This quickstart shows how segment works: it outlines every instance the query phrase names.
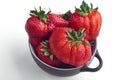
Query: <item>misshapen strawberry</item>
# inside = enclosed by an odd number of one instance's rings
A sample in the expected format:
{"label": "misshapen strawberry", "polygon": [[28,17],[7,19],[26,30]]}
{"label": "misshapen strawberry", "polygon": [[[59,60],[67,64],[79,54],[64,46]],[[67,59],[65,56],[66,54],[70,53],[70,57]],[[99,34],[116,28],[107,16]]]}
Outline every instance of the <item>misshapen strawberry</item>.
{"label": "misshapen strawberry", "polygon": [[70,28],[57,27],[55,28],[54,28],[53,32],[49,40],[50,46],[52,51],[55,56],[63,62],[74,66],[82,66],[86,64],[88,64],[86,63],[90,60],[92,53],[90,43],[85,39],[84,38],[86,34],[84,30],[86,29],[82,29],[77,32],[73,30]]}
{"label": "misshapen strawberry", "polygon": [[28,19],[26,23],[25,28],[29,36],[29,38],[35,38],[36,40],[40,40],[40,42],[46,39],[48,39],[51,33],[53,28],[59,26],[63,26],[63,27],[68,25],[68,21],[65,20],[60,16],[56,14],[50,13],[50,11],[47,13],[45,13],[45,12],[40,6],[39,11],[35,9],[36,10],[31,10],[30,13],[31,17],[29,18]]}
{"label": "misshapen strawberry", "polygon": [[63,63],[60,61],[53,55],[49,46],[49,42],[47,41],[43,41],[36,49],[36,54],[38,57],[39,59],[40,57],[40,61],[41,60],[47,64],[53,66],[58,67]]}
{"label": "misshapen strawberry", "polygon": [[87,3],[84,1],[83,1],[81,6],[79,7],[81,8],[76,8],[75,12],[71,15],[70,20],[70,26],[76,30],[76,31],[80,29],[81,28],[85,28],[87,35],[86,34],[86,39],[91,40],[95,40],[99,34],[101,27],[102,21],[102,17],[98,10],[98,6],[97,8],[93,8],[93,5],[91,4],[90,8]]}

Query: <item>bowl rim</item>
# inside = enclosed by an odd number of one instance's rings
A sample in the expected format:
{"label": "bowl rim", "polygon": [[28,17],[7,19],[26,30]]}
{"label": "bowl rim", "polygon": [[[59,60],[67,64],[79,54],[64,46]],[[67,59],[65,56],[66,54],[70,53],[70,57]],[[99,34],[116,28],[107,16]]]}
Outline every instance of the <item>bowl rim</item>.
{"label": "bowl rim", "polygon": [[97,38],[95,41],[95,48],[93,53],[92,54],[91,58],[85,65],[77,67],[69,68],[62,68],[56,67],[49,65],[38,58],[34,51],[32,46],[28,40],[28,42],[31,54],[40,62],[46,66],[53,69],[60,70],[67,70],[65,71],[70,70],[72,70],[79,69],[87,65],[88,66],[93,59],[97,49]]}

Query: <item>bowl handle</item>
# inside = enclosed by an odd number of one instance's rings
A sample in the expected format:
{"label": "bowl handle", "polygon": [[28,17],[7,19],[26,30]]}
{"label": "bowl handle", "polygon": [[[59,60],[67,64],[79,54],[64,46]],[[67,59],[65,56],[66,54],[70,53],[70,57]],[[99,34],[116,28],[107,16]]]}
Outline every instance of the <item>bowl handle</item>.
{"label": "bowl handle", "polygon": [[95,72],[99,70],[100,70],[103,65],[103,61],[100,56],[98,50],[96,50],[95,56],[99,61],[99,65],[95,68],[90,68],[87,66],[82,67],[80,70],[80,71],[85,72],[86,71],[91,72]]}

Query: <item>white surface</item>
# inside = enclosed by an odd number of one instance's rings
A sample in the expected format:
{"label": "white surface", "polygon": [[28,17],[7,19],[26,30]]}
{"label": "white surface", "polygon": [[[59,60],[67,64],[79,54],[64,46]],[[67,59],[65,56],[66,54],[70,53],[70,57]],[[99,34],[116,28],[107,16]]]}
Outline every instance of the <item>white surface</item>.
{"label": "white surface", "polygon": [[[28,46],[28,37],[26,33],[24,28],[26,21],[29,16],[29,10],[34,9],[34,7],[38,8],[40,5],[44,8],[51,8],[52,12],[62,13],[70,9],[73,10],[75,6],[79,7],[79,3],[80,4],[82,0],[1,0],[0,3],[0,80],[120,80],[119,73],[120,75],[120,47],[119,49],[120,41],[120,35],[119,37],[120,31],[120,19],[119,21],[120,16],[119,7],[120,7],[119,0],[84,0],[89,3],[91,2],[95,5],[93,6],[98,6],[101,13],[103,17],[103,22],[99,37],[98,38],[98,48],[101,56],[104,62],[104,64],[101,70],[97,72],[92,73],[88,72],[81,73],[77,75],[69,77],[59,77],[50,75],[42,70],[43,69],[39,68],[33,60],[30,53]],[[91,65],[91,66],[95,66],[97,64],[97,60],[95,58],[94,60]]]}

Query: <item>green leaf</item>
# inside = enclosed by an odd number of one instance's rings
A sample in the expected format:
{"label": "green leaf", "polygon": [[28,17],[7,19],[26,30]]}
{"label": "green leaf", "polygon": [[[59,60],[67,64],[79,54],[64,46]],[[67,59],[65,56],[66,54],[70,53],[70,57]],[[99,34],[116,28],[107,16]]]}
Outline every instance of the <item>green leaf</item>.
{"label": "green leaf", "polygon": [[98,7],[96,7],[93,11],[99,10],[98,9]]}
{"label": "green leaf", "polygon": [[77,12],[81,12],[81,10],[80,9],[75,7],[75,11]]}
{"label": "green leaf", "polygon": [[41,14],[43,16],[45,13],[45,11],[42,11],[38,13]]}
{"label": "green leaf", "polygon": [[85,16],[89,14],[84,12],[80,12],[78,13],[82,16]]}
{"label": "green leaf", "polygon": [[75,38],[78,39],[79,37],[76,31],[75,33]]}
{"label": "green leaf", "polygon": [[83,44],[87,46],[89,44],[87,42],[83,41],[82,42]]}
{"label": "green leaf", "polygon": [[48,40],[41,42],[41,45],[45,47],[45,48],[49,48],[49,44]]}
{"label": "green leaf", "polygon": [[77,35],[80,36],[81,35],[81,31],[80,28],[77,32]]}
{"label": "green leaf", "polygon": [[81,42],[82,41],[77,41],[76,44],[76,46],[80,46],[79,45]]}
{"label": "green leaf", "polygon": [[35,12],[38,12],[36,8],[35,7]]}
{"label": "green leaf", "polygon": [[45,51],[44,54],[45,56],[49,56],[49,52],[47,51]]}
{"label": "green leaf", "polygon": [[49,8],[49,12],[48,10],[47,15],[51,13],[51,10]]}
{"label": "green leaf", "polygon": [[72,32],[72,34],[68,29],[67,33],[68,37],[72,40],[74,40],[74,37],[71,35],[75,33]]}
{"label": "green leaf", "polygon": [[75,30],[73,28],[71,33],[70,31],[71,35],[75,35]]}
{"label": "green leaf", "polygon": [[78,39],[80,40],[83,39],[86,35],[85,31],[84,33],[81,34]]}
{"label": "green leaf", "polygon": [[83,0],[81,5],[80,6],[80,10],[79,8],[75,8],[75,11],[79,13],[77,14],[80,14],[82,16],[86,16],[92,12],[99,9],[97,8],[99,7],[93,8],[93,4],[91,3],[90,2],[90,6]]}
{"label": "green leaf", "polygon": [[90,6],[91,4],[91,11],[93,8],[93,4],[91,2]]}
{"label": "green leaf", "polygon": [[54,59],[54,55],[52,53],[50,56],[51,61],[52,60]]}
{"label": "green leaf", "polygon": [[72,45],[70,46],[76,45],[77,46],[81,43],[85,44],[86,46],[87,44],[84,40],[85,35],[86,36],[85,28],[81,28],[81,29],[77,31],[73,30],[70,32],[71,31],[67,31],[68,36],[66,37],[70,39],[67,41],[72,43],[69,43]]}
{"label": "green leaf", "polygon": [[39,50],[43,52],[45,56],[49,56],[49,54],[50,54],[48,50],[44,48],[43,48]]}
{"label": "green leaf", "polygon": [[79,7],[83,10],[82,11],[86,12],[86,7],[83,5],[82,5]]}
{"label": "green leaf", "polygon": [[47,14],[40,6],[38,11],[35,7],[35,10],[31,10],[30,13],[31,16],[35,16],[39,18],[45,22],[46,24],[48,21],[48,14],[52,11],[48,11]]}
{"label": "green leaf", "polygon": [[81,8],[82,10],[83,8],[83,11],[87,13],[87,9],[89,8],[87,3],[84,1],[83,0],[83,4]]}
{"label": "green leaf", "polygon": [[47,50],[43,48],[41,49],[40,50],[40,51],[45,52]]}

